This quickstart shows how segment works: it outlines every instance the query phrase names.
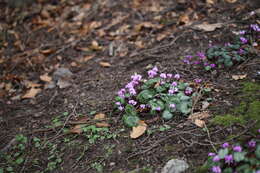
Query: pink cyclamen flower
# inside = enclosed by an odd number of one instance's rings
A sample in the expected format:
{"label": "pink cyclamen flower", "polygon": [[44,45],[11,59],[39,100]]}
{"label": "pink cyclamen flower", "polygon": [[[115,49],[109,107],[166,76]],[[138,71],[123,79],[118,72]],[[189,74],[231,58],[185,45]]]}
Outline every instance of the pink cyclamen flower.
{"label": "pink cyclamen flower", "polygon": [[176,79],[180,79],[180,74],[175,74],[174,77]]}
{"label": "pink cyclamen flower", "polygon": [[168,92],[170,94],[174,94],[174,90],[173,89],[169,89]]}
{"label": "pink cyclamen flower", "polygon": [[122,98],[125,98],[125,94],[126,90],[124,89],[120,89],[122,90],[118,91],[118,96]]}
{"label": "pink cyclamen flower", "polygon": [[171,85],[175,87],[177,86],[177,82],[172,82],[172,84]]}
{"label": "pink cyclamen flower", "polygon": [[161,73],[160,76],[161,78],[166,79],[167,77],[167,75],[165,73]]}
{"label": "pink cyclamen flower", "polygon": [[260,30],[259,26],[257,25],[259,24],[251,24],[250,27],[255,31],[259,32]]}
{"label": "pink cyclamen flower", "polygon": [[122,106],[120,106],[117,108],[121,111],[125,108]]}
{"label": "pink cyclamen flower", "polygon": [[260,133],[260,129],[258,129],[258,133]]}
{"label": "pink cyclamen flower", "polygon": [[216,65],[214,64],[210,64],[211,69],[212,68],[216,67]]}
{"label": "pink cyclamen flower", "polygon": [[122,104],[119,102],[114,103],[119,106]]}
{"label": "pink cyclamen flower", "polygon": [[134,88],[130,88],[129,91],[130,94],[132,95],[136,95],[137,94],[135,89]]}
{"label": "pink cyclamen flower", "polygon": [[233,150],[237,152],[241,152],[242,151],[242,147],[237,145],[238,146],[234,146],[233,149]]}
{"label": "pink cyclamen flower", "polygon": [[229,164],[233,162],[233,157],[230,153],[230,155],[227,155],[223,158],[225,159],[225,163]]}
{"label": "pink cyclamen flower", "polygon": [[211,156],[209,157],[214,156],[217,154],[211,152],[207,154],[209,155],[207,156]]}
{"label": "pink cyclamen flower", "polygon": [[229,143],[227,142],[226,142],[222,144],[223,149],[224,148],[228,148],[229,147]]}
{"label": "pink cyclamen flower", "polygon": [[216,156],[214,156],[212,160],[215,162],[217,162],[221,159],[220,158],[217,154]]}
{"label": "pink cyclamen flower", "polygon": [[156,107],[155,109],[156,111],[160,111],[162,109],[160,107]]}
{"label": "pink cyclamen flower", "polygon": [[138,103],[134,100],[129,100],[129,102],[127,103],[134,105],[136,105]]}
{"label": "pink cyclamen flower", "polygon": [[152,78],[156,76],[157,74],[157,72],[152,70],[149,70],[148,73],[149,78]]}
{"label": "pink cyclamen flower", "polygon": [[186,64],[190,64],[190,61],[188,59],[184,59],[183,62]]}
{"label": "pink cyclamen flower", "polygon": [[170,73],[168,74],[167,75],[168,78],[172,78],[172,74]]}
{"label": "pink cyclamen flower", "polygon": [[169,107],[173,109],[177,106],[174,104],[170,104]]}
{"label": "pink cyclamen flower", "polygon": [[245,44],[249,41],[244,37],[240,37],[240,41],[244,44]]}
{"label": "pink cyclamen flower", "polygon": [[243,35],[247,32],[245,30],[241,30],[240,32],[239,30],[239,34]]}
{"label": "pink cyclamen flower", "polygon": [[146,105],[145,104],[141,104],[140,107],[141,109],[145,109]]}
{"label": "pink cyclamen flower", "polygon": [[133,81],[139,81],[143,78],[142,77],[141,75],[135,74],[136,75],[132,75],[131,78]]}
{"label": "pink cyclamen flower", "polygon": [[259,43],[255,42],[252,44],[254,47],[258,46],[258,44]]}
{"label": "pink cyclamen flower", "polygon": [[190,55],[186,55],[188,56],[184,56],[188,59],[192,59],[194,57]]}
{"label": "pink cyclamen flower", "polygon": [[248,143],[248,146],[252,148],[254,148],[256,145],[256,141],[252,140],[251,139]]}
{"label": "pink cyclamen flower", "polygon": [[213,173],[221,173],[222,172],[220,167],[218,166],[213,166],[211,170],[212,170]]}
{"label": "pink cyclamen flower", "polygon": [[201,60],[206,59],[206,57],[204,53],[202,52],[198,52],[197,55],[199,58],[200,56],[200,59],[203,59]]}
{"label": "pink cyclamen flower", "polygon": [[189,95],[190,94],[192,93],[192,88],[188,87],[185,89],[185,94]]}
{"label": "pink cyclamen flower", "polygon": [[197,83],[201,83],[202,81],[202,79],[195,79],[194,81]]}

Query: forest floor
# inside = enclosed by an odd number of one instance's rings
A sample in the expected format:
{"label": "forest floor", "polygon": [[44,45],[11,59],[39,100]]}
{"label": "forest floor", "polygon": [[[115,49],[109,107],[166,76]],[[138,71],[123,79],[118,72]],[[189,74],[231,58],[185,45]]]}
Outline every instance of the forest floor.
{"label": "forest floor", "polygon": [[[257,121],[249,121],[243,124],[238,122],[226,124],[214,123],[213,117],[228,114],[241,105],[242,100],[249,105],[254,102],[259,106],[259,76],[260,70],[259,51],[246,61],[231,68],[209,71],[183,63],[182,57],[206,51],[210,44],[223,45],[233,40],[236,32],[245,29],[251,24],[259,22],[256,16],[249,13],[257,9],[241,0],[234,3],[209,1],[191,1],[181,0],[177,1],[161,0],[116,0],[90,0],[60,1],[52,0],[44,1],[40,1],[16,7],[7,7],[5,3],[0,4],[0,121],[0,168],[13,172],[125,172],[134,171],[138,172],[159,172],[168,160],[175,158],[185,160],[191,166],[186,172],[193,172],[206,162],[208,153],[227,140],[233,142],[243,138],[248,138],[253,135],[250,129]],[[177,116],[167,122],[157,116],[146,118],[147,128],[146,133],[136,139],[131,139],[129,135],[131,130],[122,123],[122,114],[114,110],[114,100],[118,90],[124,86],[135,73],[146,75],[148,69],[156,65],[161,72],[179,74],[186,80],[191,82],[195,79],[202,79],[202,85],[208,87],[211,91],[201,97],[193,112],[208,111],[210,115],[205,121],[207,126],[202,128],[191,122],[185,116]],[[215,29],[195,29],[198,24],[219,24]],[[101,123],[97,124],[98,119],[93,119],[98,113],[105,116]],[[57,69],[65,68],[64,76],[57,75]],[[251,97],[255,100],[246,100]]]}

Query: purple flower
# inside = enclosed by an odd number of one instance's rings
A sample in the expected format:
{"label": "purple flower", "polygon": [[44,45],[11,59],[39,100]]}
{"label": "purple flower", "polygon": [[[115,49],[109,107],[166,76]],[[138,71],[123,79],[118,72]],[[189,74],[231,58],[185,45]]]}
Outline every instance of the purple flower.
{"label": "purple flower", "polygon": [[234,145],[233,150],[237,152],[241,152],[242,151],[242,147],[238,145],[236,146],[235,147]]}
{"label": "purple flower", "polygon": [[215,162],[217,162],[221,159],[220,158],[217,154],[216,156],[214,156],[212,160]]}
{"label": "purple flower", "polygon": [[148,71],[148,74],[149,78],[152,78],[157,75],[158,69],[155,65],[155,67],[153,69]]}
{"label": "purple flower", "polygon": [[233,162],[233,156],[231,155],[227,155],[223,158],[225,159],[225,163],[229,164]]}
{"label": "purple flower", "polygon": [[165,84],[165,81],[160,81],[161,86],[162,85]]}
{"label": "purple flower", "polygon": [[155,109],[156,111],[160,111],[162,109],[160,107],[156,107]]}
{"label": "purple flower", "polygon": [[240,41],[244,44],[245,44],[249,41],[244,37],[240,37]]}
{"label": "purple flower", "polygon": [[202,79],[196,79],[194,80],[197,84],[198,83],[202,82]]}
{"label": "purple flower", "polygon": [[200,61],[194,61],[193,64],[196,64],[194,65],[200,64]]}
{"label": "purple flower", "polygon": [[176,79],[180,79],[180,74],[175,74],[174,77]]}
{"label": "purple flower", "polygon": [[118,91],[118,96],[122,98],[125,98],[125,95],[124,95],[126,91],[125,89],[120,89],[122,90]]}
{"label": "purple flower", "polygon": [[173,109],[177,106],[174,104],[170,104],[169,107]]}
{"label": "purple flower", "polygon": [[129,100],[129,102],[127,103],[134,105],[136,105],[138,103],[134,100]]}
{"label": "purple flower", "polygon": [[174,94],[174,93],[178,92],[178,88],[176,87],[169,89],[168,93],[170,94]]}
{"label": "purple flower", "polygon": [[255,15],[255,11],[251,11],[250,13],[250,17],[251,16]]}
{"label": "purple flower", "polygon": [[171,85],[175,87],[177,86],[177,82],[172,82],[172,84]]}
{"label": "purple flower", "polygon": [[136,95],[137,94],[135,89],[134,88],[130,88],[129,91],[130,94],[132,95]]}
{"label": "purple flower", "polygon": [[241,47],[238,52],[239,54],[243,54],[245,52]]}
{"label": "purple flower", "polygon": [[168,78],[172,78],[172,74],[168,73],[170,74],[167,74],[167,76]]}
{"label": "purple flower", "polygon": [[145,104],[141,104],[140,107],[141,109],[145,109],[146,105]]}
{"label": "purple flower", "polygon": [[258,46],[258,44],[259,43],[255,42],[252,44],[254,47]]}
{"label": "purple flower", "polygon": [[239,31],[240,36],[241,35],[243,35],[247,32],[244,30],[243,30]]}
{"label": "purple flower", "polygon": [[260,170],[257,170],[256,173],[260,173]]}
{"label": "purple flower", "polygon": [[256,145],[256,141],[252,140],[248,142],[248,146],[252,148],[254,148]]}
{"label": "purple flower", "polygon": [[229,147],[229,143],[227,142],[226,142],[222,144],[223,149],[224,148],[228,148]]}
{"label": "purple flower", "polygon": [[227,46],[225,47],[232,45],[229,43],[230,42],[224,44],[224,46]]}
{"label": "purple flower", "polygon": [[184,59],[183,62],[186,64],[190,64],[190,61],[188,59]]}
{"label": "purple flower", "polygon": [[209,155],[207,156],[215,156],[216,154],[211,152],[207,154]]}
{"label": "purple flower", "polygon": [[258,133],[260,133],[260,129],[258,129]]}
{"label": "purple flower", "polygon": [[218,166],[213,166],[211,170],[212,170],[213,173],[221,173],[222,172],[220,167]]}
{"label": "purple flower", "polygon": [[210,64],[211,69],[212,68],[216,67],[216,65],[214,64]]}
{"label": "purple flower", "polygon": [[167,75],[165,73],[161,73],[160,76],[161,78],[166,79],[167,77]]}
{"label": "purple flower", "polygon": [[185,94],[190,95],[192,92],[192,88],[188,87],[185,89]]}
{"label": "purple flower", "polygon": [[259,32],[260,30],[259,26],[257,25],[259,24],[251,24],[250,27],[255,31]]}
{"label": "purple flower", "polygon": [[141,75],[135,74],[136,75],[132,75],[131,78],[133,81],[139,81],[143,78],[142,77]]}
{"label": "purple flower", "polygon": [[122,106],[120,106],[117,108],[121,111],[125,108]]}
{"label": "purple flower", "polygon": [[169,89],[168,92],[170,94],[174,94],[174,90],[173,89]]}
{"label": "purple flower", "polygon": [[200,59],[203,59],[201,60],[206,59],[206,57],[204,53],[202,52],[198,52],[197,55],[199,58],[200,56]]}
{"label": "purple flower", "polygon": [[184,56],[188,59],[192,59],[193,57],[194,56],[189,55]]}
{"label": "purple flower", "polygon": [[114,103],[119,106],[122,104],[119,102]]}
{"label": "purple flower", "polygon": [[129,89],[134,87],[134,83],[132,82],[130,82],[124,87]]}

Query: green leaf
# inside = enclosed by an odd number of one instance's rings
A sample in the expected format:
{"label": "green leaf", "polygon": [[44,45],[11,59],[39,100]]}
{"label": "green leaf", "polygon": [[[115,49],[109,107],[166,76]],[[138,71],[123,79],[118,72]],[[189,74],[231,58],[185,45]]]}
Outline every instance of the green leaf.
{"label": "green leaf", "polygon": [[244,164],[236,168],[236,172],[241,173],[239,172],[245,173],[243,172],[247,169],[250,169],[250,166],[248,164]]}
{"label": "green leaf", "polygon": [[154,89],[158,92],[156,93],[161,93],[165,91],[166,89],[166,88],[162,86],[158,86]]}
{"label": "green leaf", "polygon": [[178,110],[179,111],[184,114],[186,114],[190,113],[191,109],[189,107],[189,103],[187,102],[181,102],[180,104],[176,106]]}
{"label": "green leaf", "polygon": [[3,168],[0,168],[0,173],[4,173],[4,172]]}
{"label": "green leaf", "polygon": [[125,104],[125,99],[118,96],[116,96],[115,99],[116,102],[120,102],[121,104]]}
{"label": "green leaf", "polygon": [[234,160],[237,162],[239,162],[245,159],[245,156],[246,152],[235,152],[234,155]]}
{"label": "green leaf", "polygon": [[138,125],[139,119],[137,116],[134,116],[125,114],[123,117],[123,120],[125,124],[129,127],[133,127]]}
{"label": "green leaf", "polygon": [[219,159],[223,159],[228,153],[228,148],[224,148],[226,149],[220,149],[218,153],[218,156],[221,158]]}
{"label": "green leaf", "polygon": [[173,116],[173,115],[170,111],[166,110],[165,109],[162,115],[162,117],[166,120],[170,120]]}
{"label": "green leaf", "polygon": [[179,90],[183,90],[189,85],[186,83],[180,82],[177,87]]}
{"label": "green leaf", "polygon": [[125,108],[125,110],[126,114],[136,116],[137,114],[136,110],[133,105],[127,104]]}
{"label": "green leaf", "polygon": [[260,159],[260,144],[258,144],[256,148],[255,154],[258,159]]}
{"label": "green leaf", "polygon": [[147,81],[143,84],[141,88],[146,90],[147,89],[151,88],[152,87],[158,82],[160,81],[160,78],[155,78],[151,79]]}
{"label": "green leaf", "polygon": [[151,107],[152,110],[156,110],[157,107],[160,107],[162,111],[165,107],[164,104],[164,102],[159,99],[154,99],[152,100],[151,100],[148,102]]}
{"label": "green leaf", "polygon": [[142,103],[146,103],[151,99],[154,97],[155,93],[151,90],[144,90],[140,92],[137,96],[137,100],[141,102]]}
{"label": "green leaf", "polygon": [[205,70],[207,71],[211,70],[211,67],[209,66],[205,66]]}
{"label": "green leaf", "polygon": [[233,173],[233,172],[232,168],[227,168],[223,170],[223,173]]}
{"label": "green leaf", "polygon": [[18,164],[20,164],[24,162],[24,160],[21,156],[20,158],[18,158],[15,162]]}

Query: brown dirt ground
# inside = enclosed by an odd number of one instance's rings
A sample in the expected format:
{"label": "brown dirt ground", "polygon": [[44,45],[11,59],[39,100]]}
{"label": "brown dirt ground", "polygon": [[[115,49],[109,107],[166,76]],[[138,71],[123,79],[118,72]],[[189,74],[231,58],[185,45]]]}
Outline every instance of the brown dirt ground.
{"label": "brown dirt ground", "polygon": [[[241,70],[236,67],[230,70],[223,70],[215,74],[207,73],[200,69],[189,67],[181,62],[179,57],[206,50],[210,40],[214,43],[221,44],[232,39],[232,30],[238,30],[245,27],[250,21],[242,19],[248,12],[254,10],[242,1],[232,4],[220,2],[211,7],[207,7],[204,1],[192,1],[184,4],[163,0],[158,1],[163,9],[157,12],[151,12],[139,7],[133,8],[132,1],[117,0],[119,1],[104,1],[99,9],[91,13],[86,21],[102,21],[102,27],[107,33],[116,31],[120,27],[127,23],[132,29],[140,22],[147,21],[158,22],[153,18],[160,14],[165,20],[162,28],[150,27],[144,28],[137,35],[131,32],[124,34],[117,39],[107,35],[101,37],[94,31],[81,35],[70,33],[71,28],[57,26],[49,32],[49,26],[38,29],[33,22],[40,14],[36,12],[27,14],[22,18],[19,12],[12,10],[8,11],[9,16],[3,15],[5,10],[1,11],[0,20],[9,29],[13,30],[17,33],[24,49],[17,48],[15,34],[7,34],[8,45],[3,47],[1,53],[7,60],[0,64],[2,78],[2,82],[12,82],[14,93],[4,93],[0,100],[0,112],[1,116],[0,123],[0,148],[4,148],[17,134],[25,134],[31,142],[33,137],[37,137],[44,141],[50,141],[58,146],[56,150],[61,156],[62,161],[58,168],[51,172],[98,172],[90,166],[96,162],[103,164],[104,173],[119,170],[128,171],[144,167],[151,167],[154,172],[161,170],[162,166],[171,158],[178,158],[186,160],[190,165],[190,169],[186,172],[194,172],[194,169],[205,162],[208,152],[212,150],[207,133],[194,125],[188,122],[182,116],[166,122],[160,119],[151,123],[149,127],[166,124],[174,127],[169,130],[145,135],[135,140],[130,139],[128,135],[130,130],[124,127],[121,121],[121,115],[113,110],[113,99],[118,91],[129,79],[133,73],[145,74],[147,65],[157,65],[162,71],[176,73],[180,73],[185,79],[190,80],[201,78],[207,83],[220,91],[210,93],[214,99],[213,106],[209,108],[212,114],[224,113],[237,102],[232,97],[240,83],[229,78]],[[119,135],[114,139],[99,140],[94,144],[90,144],[84,135],[69,134],[65,135],[58,135],[59,129],[42,130],[47,125],[51,124],[52,119],[66,112],[73,114],[70,119],[76,119],[80,114],[90,117],[90,111],[103,112],[109,117],[110,131]],[[51,75],[58,63],[59,67],[65,67],[71,70],[74,75],[72,87],[64,89],[57,88],[44,90],[33,99],[27,99],[11,100],[16,95],[25,93],[25,87],[21,81],[26,80],[39,82],[39,76],[47,72]],[[30,141],[27,146],[26,162],[16,169],[22,172],[31,172],[42,171],[46,168],[50,154],[50,150],[36,150]],[[193,19],[194,24],[206,21],[212,23],[219,22],[226,23],[223,27],[212,32],[195,31],[189,26],[179,24],[178,18],[170,16],[173,11],[179,14],[187,12],[187,8],[193,9],[197,15],[202,16],[200,20]],[[244,129],[240,127],[232,127],[224,129],[216,126],[210,126],[211,138],[210,140],[217,144],[222,142],[226,136],[238,133]],[[62,3],[54,0],[43,3],[47,5],[60,6],[56,11],[50,11],[50,15],[54,18],[65,13],[70,8],[93,2],[78,0],[74,2]],[[254,80],[254,76],[260,67],[252,61],[243,64],[243,69],[248,75],[248,80]],[[44,56],[44,60],[32,59],[39,54],[30,53],[33,49],[51,48],[57,51]],[[105,48],[100,51],[83,51],[76,48],[89,46],[92,40],[96,40]],[[124,47],[127,53],[123,56],[117,55],[109,56],[109,45],[112,41],[123,49],[120,53],[124,54]],[[106,29],[112,19],[120,15],[129,15],[126,19]],[[94,55],[89,61],[72,66],[71,63],[86,55]],[[171,33],[160,41],[156,40],[157,35],[166,31]],[[144,48],[138,48],[133,43],[139,39],[145,44]],[[110,62],[111,66],[107,68],[98,65],[100,61]],[[114,146],[111,155],[105,156],[107,152],[105,146]],[[5,79],[8,74],[16,75],[18,79]],[[72,20],[74,13],[67,15],[66,21]],[[67,43],[68,39],[74,37],[75,44]],[[33,164],[33,160],[39,158],[39,164]],[[148,4],[153,1],[144,1],[143,7]],[[64,138],[72,140],[68,143],[64,142]],[[7,8],[5,4],[1,4],[1,8]],[[1,168],[7,163],[0,163]],[[33,7],[28,7],[30,12]],[[241,10],[235,10],[241,6]],[[120,129],[126,130],[120,133]]]}

